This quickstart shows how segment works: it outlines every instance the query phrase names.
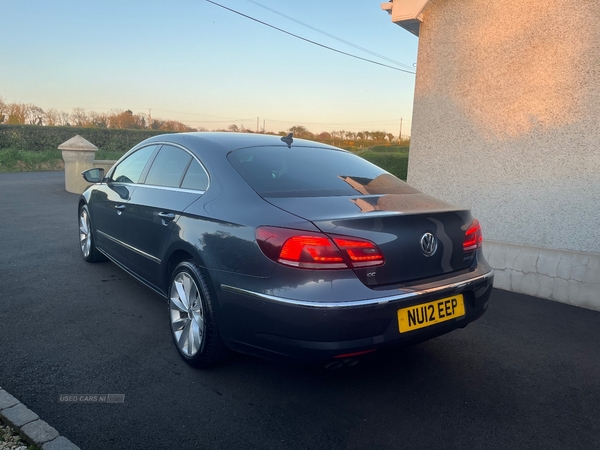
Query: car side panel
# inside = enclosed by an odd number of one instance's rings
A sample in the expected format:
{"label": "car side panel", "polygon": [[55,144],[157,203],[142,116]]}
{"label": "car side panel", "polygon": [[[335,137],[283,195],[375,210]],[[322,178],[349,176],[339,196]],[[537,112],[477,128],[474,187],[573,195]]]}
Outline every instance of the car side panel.
{"label": "car side panel", "polygon": [[[201,192],[188,192],[151,187],[140,185],[132,196],[123,214],[125,218],[123,225],[125,227],[123,241],[130,246],[127,250],[127,264],[132,271],[160,290],[162,279],[162,269],[166,251],[171,235],[183,210],[201,196]],[[163,218],[158,214],[173,214],[173,219]]]}
{"label": "car side panel", "polygon": [[122,210],[118,209],[125,206],[129,201],[136,187],[132,185],[115,185],[101,184],[93,187],[89,199],[89,205],[96,246],[121,262],[125,256],[123,247],[115,241],[120,241],[124,238],[123,217]]}

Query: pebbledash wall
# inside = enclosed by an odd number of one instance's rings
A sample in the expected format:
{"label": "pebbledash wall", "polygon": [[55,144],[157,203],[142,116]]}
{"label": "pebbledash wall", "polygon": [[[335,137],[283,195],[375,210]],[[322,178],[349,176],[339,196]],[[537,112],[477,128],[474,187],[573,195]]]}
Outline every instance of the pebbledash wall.
{"label": "pebbledash wall", "polygon": [[[484,233],[484,254],[496,273],[495,284],[498,288],[600,310],[600,25],[600,0],[566,0],[394,0],[398,2],[422,2],[424,7],[419,13],[419,45],[408,176],[408,182],[426,192],[471,209],[482,225]],[[391,2],[381,6],[389,10]]]}

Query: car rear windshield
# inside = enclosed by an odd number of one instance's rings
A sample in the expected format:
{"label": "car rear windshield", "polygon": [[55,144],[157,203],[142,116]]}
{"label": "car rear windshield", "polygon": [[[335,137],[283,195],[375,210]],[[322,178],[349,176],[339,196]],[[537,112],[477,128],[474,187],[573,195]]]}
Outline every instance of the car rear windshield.
{"label": "car rear windshield", "polygon": [[339,150],[313,147],[255,147],[242,149],[231,152],[228,156],[229,161],[251,187],[263,197],[347,196],[415,193],[419,191],[375,165],[351,153]]}

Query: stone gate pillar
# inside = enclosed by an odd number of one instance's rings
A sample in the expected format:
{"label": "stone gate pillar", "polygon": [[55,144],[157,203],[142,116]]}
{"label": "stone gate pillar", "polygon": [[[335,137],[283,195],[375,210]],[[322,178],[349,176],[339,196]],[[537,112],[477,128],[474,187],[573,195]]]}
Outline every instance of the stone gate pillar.
{"label": "stone gate pillar", "polygon": [[95,153],[98,149],[97,147],[79,135],[77,135],[58,146],[58,150],[62,150],[62,155],[65,165],[65,188],[68,192],[81,194],[89,184],[83,178],[81,174],[83,171],[94,167]]}

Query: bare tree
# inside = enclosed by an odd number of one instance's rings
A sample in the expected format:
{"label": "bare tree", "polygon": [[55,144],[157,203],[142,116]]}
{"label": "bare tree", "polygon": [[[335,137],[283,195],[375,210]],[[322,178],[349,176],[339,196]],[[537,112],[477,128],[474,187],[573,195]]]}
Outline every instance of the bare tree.
{"label": "bare tree", "polygon": [[88,115],[84,108],[74,108],[71,117],[74,126],[80,127],[84,127],[88,126]]}
{"label": "bare tree", "polygon": [[163,121],[159,119],[153,119],[151,125],[150,123],[150,128],[153,130],[160,130],[164,124],[164,121]]}
{"label": "bare tree", "polygon": [[133,114],[134,122],[133,128],[138,129],[145,129],[146,127],[146,118],[144,114]]}
{"label": "bare tree", "polygon": [[6,115],[7,115],[8,110],[8,106],[3,98],[3,97],[0,96],[0,123],[3,123],[5,119],[7,119]]}
{"label": "bare tree", "polygon": [[[113,128],[126,129],[146,129],[172,131],[177,132],[198,131],[181,122],[172,120],[152,119],[146,114],[135,114],[130,110],[112,110],[108,113],[87,112],[82,108],[74,108],[72,114],[57,110],[52,108],[45,112],[39,107],[33,104],[13,103],[7,104],[4,98],[0,96],[0,124],[29,124],[53,126],[68,126]],[[319,138],[324,140],[333,139],[344,141],[359,141],[370,140],[375,142],[390,143],[396,142],[394,135],[383,131],[365,131],[357,132],[342,130],[321,133],[316,135],[301,125],[296,125],[285,131],[281,131],[278,135],[285,135],[289,132],[293,132],[296,137],[311,139]],[[224,131],[254,133],[254,131],[242,125],[231,124]],[[199,127],[199,131],[206,131],[204,127]],[[405,139],[400,142],[405,145]],[[410,140],[406,140],[407,145]]]}
{"label": "bare tree", "polygon": [[45,116],[45,114],[42,108],[33,104],[27,104],[26,107],[27,120],[29,124],[36,125],[43,125],[43,121]]}
{"label": "bare tree", "polygon": [[70,114],[66,112],[62,111],[60,111],[59,113],[58,111],[59,119],[59,124],[63,126],[70,126]]}
{"label": "bare tree", "polygon": [[88,126],[92,127],[103,128],[108,128],[108,115],[104,113],[99,113],[92,111],[88,113]]}
{"label": "bare tree", "polygon": [[8,107],[8,124],[25,124],[27,116],[27,105],[20,103],[12,103],[7,105]]}
{"label": "bare tree", "polygon": [[60,124],[60,117],[59,112],[55,109],[51,108],[53,109],[48,109],[45,113],[44,121],[45,125],[50,126],[56,126]]}

